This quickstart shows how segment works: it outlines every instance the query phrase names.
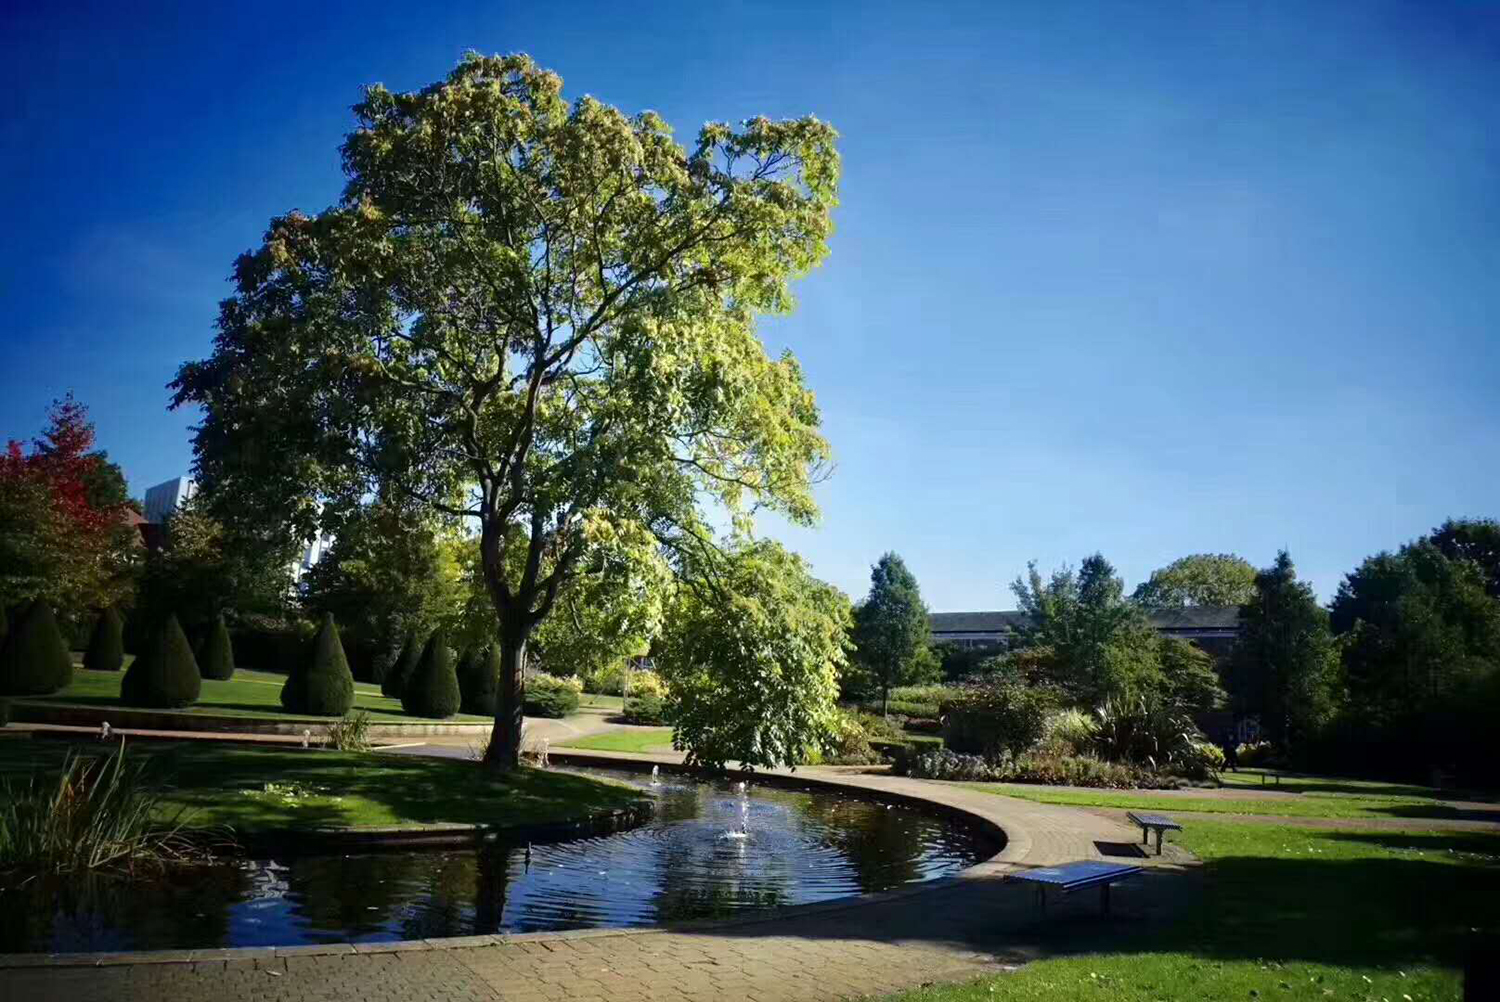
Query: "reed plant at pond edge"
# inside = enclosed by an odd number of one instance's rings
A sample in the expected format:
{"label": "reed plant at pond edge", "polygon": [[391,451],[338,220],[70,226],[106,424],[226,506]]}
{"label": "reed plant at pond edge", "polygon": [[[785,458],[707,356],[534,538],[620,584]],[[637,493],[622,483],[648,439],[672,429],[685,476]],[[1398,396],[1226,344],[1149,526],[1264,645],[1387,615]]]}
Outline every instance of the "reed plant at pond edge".
{"label": "reed plant at pond edge", "polygon": [[0,782],[0,875],[9,876],[84,870],[114,870],[132,873],[142,868],[158,869],[165,863],[196,861],[209,857],[211,844],[227,845],[227,834],[186,830],[182,810],[168,811],[163,806],[161,794],[147,781],[145,761],[127,761],[124,739],[115,750],[102,758],[70,749],[57,773],[35,771],[28,779]]}

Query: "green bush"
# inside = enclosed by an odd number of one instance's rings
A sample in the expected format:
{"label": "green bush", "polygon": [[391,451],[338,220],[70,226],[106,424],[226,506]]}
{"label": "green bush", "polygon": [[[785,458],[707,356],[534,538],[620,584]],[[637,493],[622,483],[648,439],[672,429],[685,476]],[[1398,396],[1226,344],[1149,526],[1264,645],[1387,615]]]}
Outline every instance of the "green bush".
{"label": "green bush", "polygon": [[487,645],[483,648],[470,650],[460,662],[458,678],[461,695],[461,708],[464,713],[487,716],[493,716],[496,708],[500,662],[500,653],[496,645]]}
{"label": "green bush", "polygon": [[1100,756],[1108,760],[1145,765],[1158,770],[1184,761],[1193,754],[1193,746],[1203,739],[1189,715],[1164,703],[1141,696],[1132,698],[1108,699],[1096,711],[1098,728],[1094,741],[1095,747]]}
{"label": "green bush", "polygon": [[17,619],[0,650],[0,695],[48,695],[66,687],[72,681],[72,656],[64,645],[53,611],[47,603],[35,600]]}
{"label": "green bush", "polygon": [[988,782],[1006,782],[1122,789],[1168,785],[1159,778],[1128,765],[1110,762],[1089,756],[1054,755],[1034,752],[1016,756],[982,756],[942,750],[918,752],[907,765],[907,774],[918,778]]}
{"label": "green bush", "polygon": [[381,681],[381,693],[386,697],[402,699],[407,683],[415,672],[424,650],[424,645],[415,631],[407,635],[399,654],[386,671]]}
{"label": "green bush", "polygon": [[578,691],[566,682],[548,675],[538,673],[526,681],[523,699],[523,713],[528,716],[562,718],[576,711],[580,703]]}
{"label": "green bush", "polygon": [[891,699],[887,707],[879,698],[861,701],[858,705],[860,709],[873,713],[880,714],[883,708],[888,709],[889,715],[920,719],[937,720],[941,715],[939,703]]}
{"label": "green bush", "polygon": [[585,678],[585,690],[592,693],[619,696],[623,696],[628,674],[628,667],[624,661],[616,661],[599,668]]}
{"label": "green bush", "polygon": [[123,664],[123,625],[119,615],[113,607],[106,607],[95,623],[83,663],[86,669],[98,671],[119,671]]}
{"label": "green bush", "polygon": [[175,614],[170,614],[127,671],[121,683],[121,700],[124,705],[155,708],[181,708],[196,702],[201,692],[201,676],[191,648]]}
{"label": "green bush", "polygon": [[1042,747],[1053,754],[1062,755],[1085,755],[1091,752],[1098,727],[1096,718],[1076,708],[1056,711],[1047,718],[1041,743]]}
{"label": "green bush", "polygon": [[883,761],[883,756],[871,745],[870,738],[863,725],[860,715],[839,710],[834,719],[831,736],[825,741],[821,756],[823,763],[837,765],[860,765],[875,764]]}
{"label": "green bush", "polygon": [[953,702],[963,698],[966,690],[957,687],[938,685],[923,685],[921,686],[904,686],[893,688],[890,693],[892,701],[932,705],[941,709],[943,704]]}
{"label": "green bush", "polygon": [[235,666],[232,642],[222,612],[215,619],[205,640],[200,661],[200,668],[203,678],[217,680],[230,680],[234,674]]}
{"label": "green bush", "polygon": [[980,755],[1019,754],[1035,745],[1043,735],[1048,715],[1055,705],[1055,696],[1046,689],[1009,680],[967,689],[963,699],[948,707],[944,720],[944,742],[953,752]]}
{"label": "green bush", "polygon": [[450,717],[459,712],[462,704],[462,697],[451,651],[447,645],[446,633],[440,628],[428,639],[415,670],[407,681],[402,697],[402,704],[407,713],[417,716],[439,719]]}
{"label": "green bush", "polygon": [[659,726],[667,723],[665,702],[661,696],[648,692],[625,697],[623,709],[623,718],[631,724]]}
{"label": "green bush", "polygon": [[343,716],[352,707],[354,700],[354,683],[342,645],[338,630],[331,614],[327,614],[309,653],[295,663],[281,691],[281,703],[288,712],[320,716]]}

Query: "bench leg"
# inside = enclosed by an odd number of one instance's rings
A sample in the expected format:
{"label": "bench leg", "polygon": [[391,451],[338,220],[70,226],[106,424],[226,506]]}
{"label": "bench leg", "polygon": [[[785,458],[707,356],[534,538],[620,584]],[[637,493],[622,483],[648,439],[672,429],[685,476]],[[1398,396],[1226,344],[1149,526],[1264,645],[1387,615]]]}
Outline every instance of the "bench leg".
{"label": "bench leg", "polygon": [[1149,838],[1150,832],[1149,828],[1142,826],[1143,837],[1142,844],[1144,845],[1149,844]]}
{"label": "bench leg", "polygon": [[1037,901],[1039,912],[1045,917],[1046,898],[1045,897],[1045,886],[1037,886]]}
{"label": "bench leg", "polygon": [[1156,855],[1159,856],[1162,854],[1162,848],[1163,830],[1159,828],[1156,831]]}
{"label": "bench leg", "polygon": [[1101,900],[1102,914],[1108,916],[1110,913],[1110,884],[1106,882],[1101,885]]}

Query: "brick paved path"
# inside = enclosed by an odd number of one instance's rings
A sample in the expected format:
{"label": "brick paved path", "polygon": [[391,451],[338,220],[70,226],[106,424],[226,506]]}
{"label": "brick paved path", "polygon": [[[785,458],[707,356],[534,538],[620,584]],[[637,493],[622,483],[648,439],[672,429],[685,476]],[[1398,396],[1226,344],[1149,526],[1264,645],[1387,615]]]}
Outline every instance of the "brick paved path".
{"label": "brick paved path", "polygon": [[1015,868],[1101,856],[1094,841],[1135,842],[1137,832],[1088,810],[1020,801],[942,784],[809,768],[803,774],[837,783],[930,798],[986,817],[1005,828],[1011,839],[1003,853],[955,878],[857,902],[794,908],[768,919],[698,925],[666,931],[607,931],[256,951],[199,951],[178,963],[126,963],[123,955],[86,966],[6,966],[23,960],[0,956],[0,999],[4,1002],[148,1002],[229,1002],[233,1000],[404,1002],[411,1000],[699,1000],[744,999],[766,1002],[843,998],[977,976],[1046,952],[1079,923],[1097,934],[1108,923],[1160,922],[1179,908],[1192,882],[1182,877],[1184,855],[1173,849],[1143,877],[1114,889],[1115,918],[1097,919],[1098,897],[1088,892],[1049,906],[1047,921],[1039,923],[1031,893],[1001,880]]}

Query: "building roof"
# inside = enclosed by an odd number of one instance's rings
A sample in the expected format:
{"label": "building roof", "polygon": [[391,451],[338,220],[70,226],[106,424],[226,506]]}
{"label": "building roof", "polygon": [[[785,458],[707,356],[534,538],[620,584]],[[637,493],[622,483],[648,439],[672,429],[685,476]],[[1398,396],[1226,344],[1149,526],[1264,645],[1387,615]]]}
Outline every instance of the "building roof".
{"label": "building roof", "polygon": [[934,613],[928,615],[931,628],[934,632],[948,633],[971,632],[998,632],[1015,629],[1023,625],[1026,619],[1026,614],[1016,610],[1001,611]]}
{"label": "building roof", "polygon": [[[1027,614],[1017,610],[935,613],[928,614],[932,632],[940,634],[971,633],[995,633],[1009,631],[1024,627]],[[1154,628],[1161,630],[1233,629],[1238,627],[1239,609],[1235,606],[1220,607],[1195,607],[1155,610],[1148,612],[1148,618]]]}

